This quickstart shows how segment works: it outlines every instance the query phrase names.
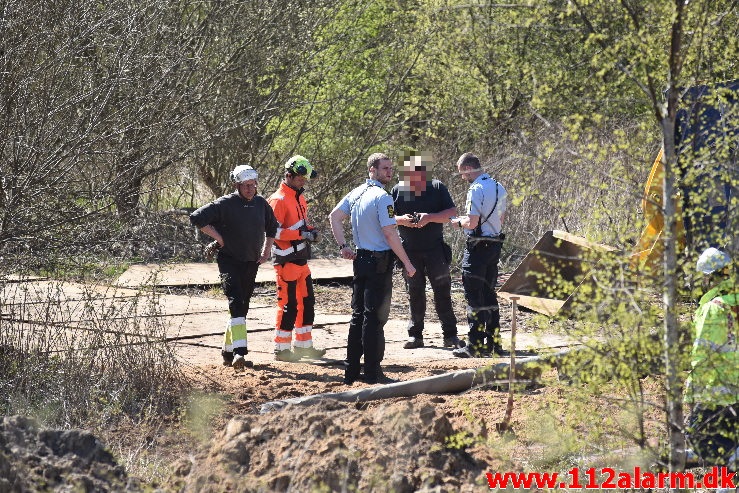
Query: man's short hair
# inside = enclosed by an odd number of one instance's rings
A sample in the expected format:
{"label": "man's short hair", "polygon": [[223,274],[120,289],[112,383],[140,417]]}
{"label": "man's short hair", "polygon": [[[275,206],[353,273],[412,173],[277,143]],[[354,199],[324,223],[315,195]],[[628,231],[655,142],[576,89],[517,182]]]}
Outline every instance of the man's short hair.
{"label": "man's short hair", "polygon": [[380,161],[387,160],[391,160],[386,154],[377,152],[379,153],[374,153],[369,156],[367,162],[368,168],[377,168]]}
{"label": "man's short hair", "polygon": [[474,153],[468,152],[461,155],[457,162],[457,167],[468,167],[472,168],[477,169],[481,168],[481,164],[479,159]]}

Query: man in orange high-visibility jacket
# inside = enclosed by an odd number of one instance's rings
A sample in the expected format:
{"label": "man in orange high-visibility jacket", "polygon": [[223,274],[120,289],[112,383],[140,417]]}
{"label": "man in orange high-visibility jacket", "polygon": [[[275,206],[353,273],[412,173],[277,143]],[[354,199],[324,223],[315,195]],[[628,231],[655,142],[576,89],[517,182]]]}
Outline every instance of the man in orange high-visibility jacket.
{"label": "man in orange high-visibility jacket", "polygon": [[314,348],[311,334],[314,318],[314,307],[315,301],[311,273],[307,262],[311,255],[310,244],[318,239],[318,231],[309,225],[307,215],[307,204],[303,195],[305,183],[317,175],[309,161],[301,155],[295,155],[286,162],[284,179],[279,188],[268,200],[278,222],[278,228],[272,249],[277,285],[277,301],[278,305],[275,334],[275,358],[280,361],[296,361],[302,358],[321,358],[327,351]]}

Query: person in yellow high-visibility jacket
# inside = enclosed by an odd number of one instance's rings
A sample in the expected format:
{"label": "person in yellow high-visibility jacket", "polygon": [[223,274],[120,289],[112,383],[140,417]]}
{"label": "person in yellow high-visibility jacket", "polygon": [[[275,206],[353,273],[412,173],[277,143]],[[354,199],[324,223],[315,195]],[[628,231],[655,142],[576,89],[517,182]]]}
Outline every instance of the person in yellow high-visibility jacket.
{"label": "person in yellow high-visibility jacket", "polygon": [[691,354],[691,369],[686,386],[685,400],[693,405],[687,426],[687,438],[695,453],[706,462],[714,464],[725,464],[729,461],[735,461],[739,431],[739,289],[730,256],[717,248],[708,248],[699,258],[697,268],[701,273],[714,277],[720,276],[723,280],[701,297],[694,319],[694,341]]}

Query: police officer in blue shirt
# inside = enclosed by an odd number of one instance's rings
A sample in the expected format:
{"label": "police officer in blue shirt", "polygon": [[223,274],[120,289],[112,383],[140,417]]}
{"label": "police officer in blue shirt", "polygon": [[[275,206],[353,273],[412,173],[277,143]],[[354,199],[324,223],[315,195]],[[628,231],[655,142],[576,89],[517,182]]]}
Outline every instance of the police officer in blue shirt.
{"label": "police officer in blue shirt", "polygon": [[492,353],[502,356],[506,354],[501,345],[499,308],[495,289],[498,273],[498,264],[505,235],[501,232],[505,216],[507,193],[503,186],[484,172],[478,157],[471,153],[465,153],[458,159],[457,166],[460,176],[470,183],[466,201],[466,216],[451,219],[452,226],[463,228],[467,237],[462,266],[464,291],[468,306],[467,313],[469,329],[469,342],[467,346],[453,351],[454,356],[467,358],[485,356]]}
{"label": "police officer in blue shirt", "polygon": [[[347,360],[344,382],[351,385],[360,377],[360,359],[364,354],[365,370],[364,378],[367,383],[374,383],[388,381],[381,371],[380,364],[384,355],[384,327],[389,317],[392,288],[392,274],[395,254],[402,263],[408,276],[412,277],[416,272],[403,247],[397,229],[393,201],[384,188],[392,178],[394,168],[391,160],[386,154],[376,153],[368,157],[368,178],[365,183],[354,189],[339,202],[329,215],[332,232],[339,246],[342,258],[353,260],[353,279],[352,314],[348,337]],[[342,224],[348,218],[351,223],[353,240],[357,248],[355,252],[347,245]]]}

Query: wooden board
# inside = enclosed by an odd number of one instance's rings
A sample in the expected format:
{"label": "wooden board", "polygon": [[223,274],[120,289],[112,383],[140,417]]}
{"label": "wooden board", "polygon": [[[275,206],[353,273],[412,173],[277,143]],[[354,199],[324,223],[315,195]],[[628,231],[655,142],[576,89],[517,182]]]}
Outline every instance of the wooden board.
{"label": "wooden board", "polygon": [[11,283],[31,282],[34,281],[46,280],[48,277],[36,276],[29,276],[17,274],[10,273],[0,275],[0,282]]}
{"label": "wooden board", "polygon": [[[220,280],[217,263],[182,263],[180,264],[136,264],[129,267],[118,279],[115,284],[122,287],[161,286],[191,286],[220,285]],[[341,259],[311,259],[309,263],[313,280],[334,279],[346,279],[352,277],[352,262]],[[256,283],[274,282],[276,277],[272,263],[262,264],[258,270]]]}
{"label": "wooden board", "polygon": [[509,293],[510,292],[499,291],[497,295],[508,300],[512,297],[518,297],[517,303],[518,305],[548,316],[553,316],[557,314],[566,301],[561,300],[545,298]]}
{"label": "wooden board", "polygon": [[[173,343],[178,357],[183,363],[196,365],[211,364],[220,365],[223,331],[229,319],[227,303],[223,296],[199,293],[187,294],[152,294],[150,290],[135,290],[102,286],[87,286],[71,283],[41,281],[34,283],[7,285],[0,292],[0,316],[8,329],[44,334],[51,348],[60,337],[65,344],[76,341],[79,349],[108,343],[135,344],[150,337],[165,337]],[[411,350],[402,347],[407,338],[407,319],[390,319],[385,327],[386,344],[384,364],[400,368],[424,361],[456,360],[463,368],[467,363],[452,356],[451,348],[444,348],[441,325],[431,312],[424,329],[425,347]],[[271,303],[252,303],[247,318],[249,359],[256,363],[283,366],[290,363],[274,362],[274,327],[277,307]],[[317,306],[313,336],[316,347],[328,349],[327,355],[316,364],[336,364],[346,358],[346,343],[352,308],[347,305],[341,313],[325,313]],[[565,346],[573,341],[558,335],[538,335],[524,331],[521,323],[517,337],[517,349],[522,350],[533,348]],[[505,345],[509,337],[509,324],[504,323],[502,334]],[[467,336],[460,320],[460,337]]]}

